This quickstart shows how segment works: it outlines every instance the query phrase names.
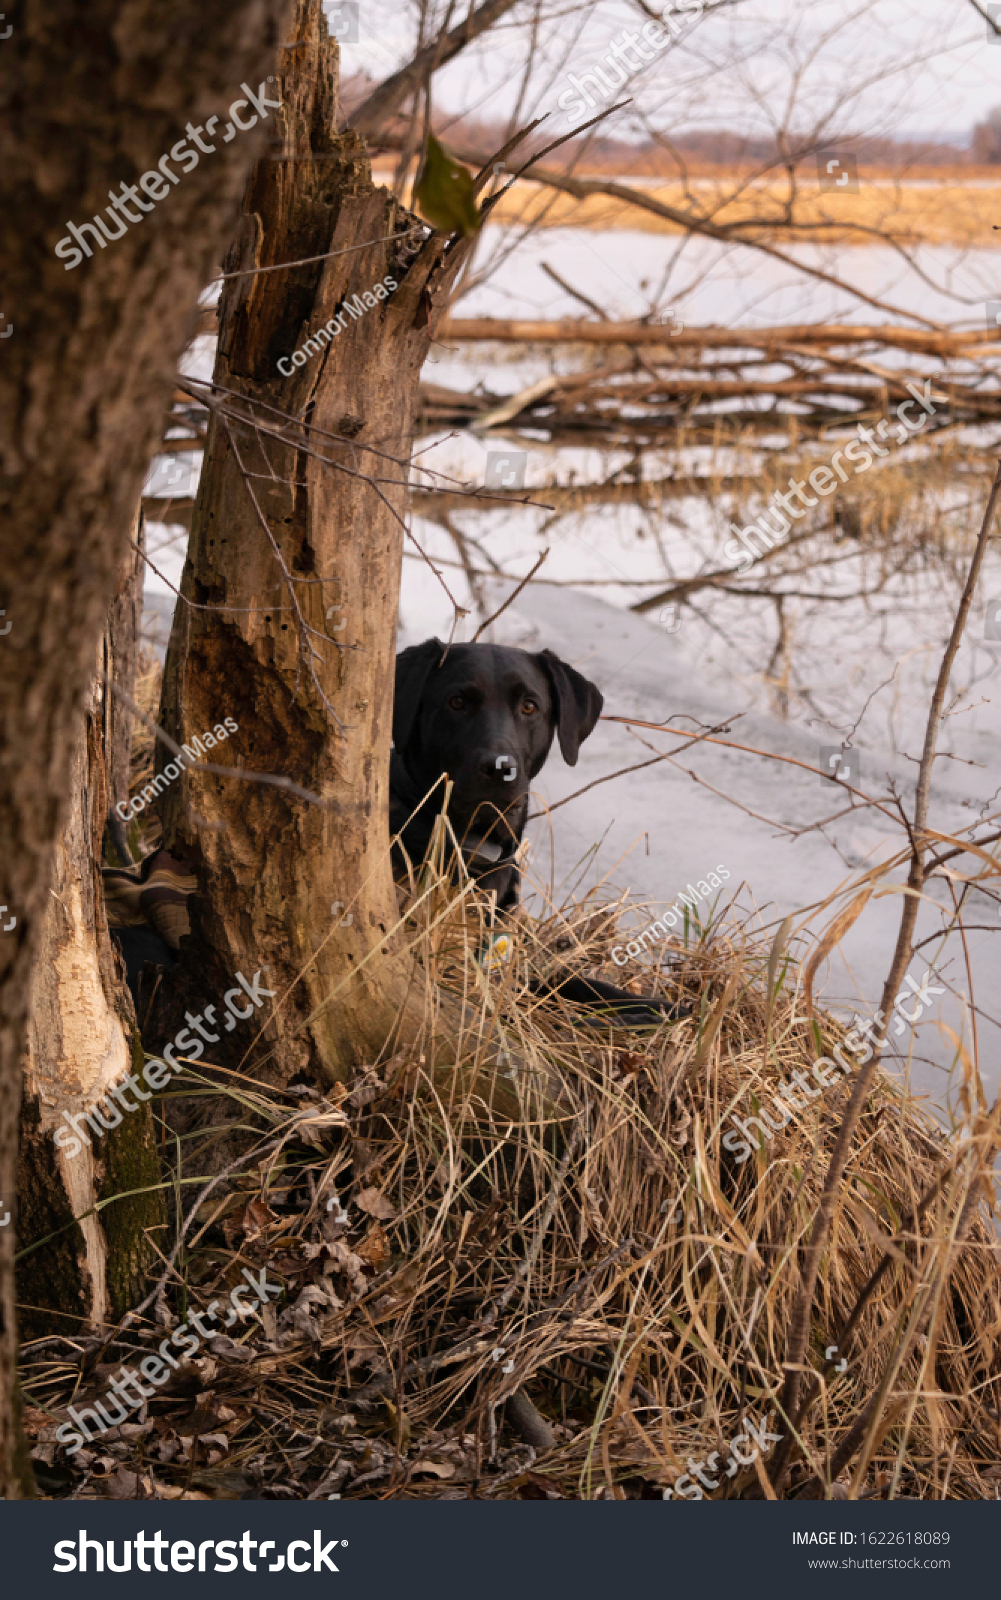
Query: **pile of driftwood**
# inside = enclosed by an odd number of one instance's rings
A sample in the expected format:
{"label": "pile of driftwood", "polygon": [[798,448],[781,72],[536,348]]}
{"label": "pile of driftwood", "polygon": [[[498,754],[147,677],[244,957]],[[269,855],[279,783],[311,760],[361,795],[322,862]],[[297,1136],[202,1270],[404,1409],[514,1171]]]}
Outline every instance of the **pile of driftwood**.
{"label": "pile of driftwood", "polygon": [[793,433],[800,438],[816,438],[840,424],[877,421],[918,389],[935,404],[931,428],[1001,420],[1000,335],[992,330],[959,333],[888,326],[788,326],[757,330],[714,328],[671,329],[661,324],[600,321],[531,322],[468,318],[448,323],[441,337],[445,346],[472,341],[601,348],[601,358],[569,375],[550,374],[514,396],[454,392],[427,382],[422,389],[425,431],[456,425],[483,432],[502,427],[547,432],[552,442],[662,442],[683,430],[688,443],[720,442],[720,435]]}
{"label": "pile of driftwood", "polygon": [[[453,349],[467,342],[559,347],[581,356],[576,373],[549,374],[515,395],[457,391],[426,381],[421,388],[423,432],[448,428],[545,434],[553,444],[586,442],[606,446],[674,443],[723,445],[750,434],[763,447],[771,437],[786,443],[816,439],[849,423],[876,424],[918,390],[933,407],[925,431],[1001,421],[1001,335],[991,330],[956,332],[885,325],[808,325],[749,330],[713,328],[672,329],[667,325],[589,320],[547,322],[455,318],[443,328],[442,345]],[[163,453],[199,451],[204,445],[208,411],[180,388],[165,419]],[[635,483],[613,483],[552,491],[581,504],[592,499],[635,501],[643,489]],[[414,489],[414,505],[430,515],[456,506],[461,498],[448,490]],[[186,496],[170,500],[169,521],[188,524],[193,502]],[[162,521],[166,513],[162,482],[144,504],[148,515]],[[491,500],[523,499],[523,491],[495,490]],[[671,482],[672,493],[691,492],[680,479]]]}

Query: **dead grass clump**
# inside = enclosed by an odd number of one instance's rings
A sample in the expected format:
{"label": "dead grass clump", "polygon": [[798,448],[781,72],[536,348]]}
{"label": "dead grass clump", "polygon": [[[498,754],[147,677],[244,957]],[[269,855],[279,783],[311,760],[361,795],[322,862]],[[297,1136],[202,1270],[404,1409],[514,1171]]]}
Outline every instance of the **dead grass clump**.
{"label": "dead grass clump", "polygon": [[[534,923],[522,917],[499,933],[483,905],[429,877],[417,885],[406,925],[428,980],[427,1037],[322,1095],[306,1076],[282,1098],[244,1082],[200,1077],[217,1110],[204,1137],[245,1128],[249,1159],[206,1192],[184,1188],[198,1151],[179,1142],[170,1179],[193,1212],[159,1293],[160,1324],[224,1296],[246,1266],[284,1284],[283,1301],[207,1345],[152,1403],[147,1419],[115,1430],[65,1462],[50,1417],[71,1398],[98,1395],[105,1374],[165,1331],[137,1321],[110,1345],[76,1340],[80,1353],[25,1352],[37,1463],[53,1492],[108,1493],[101,1481],[145,1482],[147,1494],[492,1498],[657,1497],[683,1479],[678,1497],[789,1497],[813,1477],[809,1493],[993,1499],[998,1478],[1001,1306],[991,1204],[977,1157],[983,1112],[949,1136],[890,1077],[879,1075],[854,1143],[813,1310],[809,1366],[818,1391],[779,1483],[768,1478],[772,1442],[751,1462],[745,1425],[790,1432],[776,1405],[801,1259],[849,1084],[812,1097],[748,1160],[721,1145],[732,1114],[746,1119],[844,1038],[833,1018],[807,1025],[789,969],[738,927],[692,923],[633,986],[681,997],[687,1016],[633,1031],[533,995],[528,980],[556,965],[623,978],[608,958],[623,908],[587,901]],[[836,1449],[886,1377],[883,1420],[840,1461]],[[981,1182],[978,1216],[960,1252],[949,1243],[968,1195]],[[447,1015],[463,1065],[434,1068],[436,1038]],[[894,1363],[917,1327],[913,1353]]]}

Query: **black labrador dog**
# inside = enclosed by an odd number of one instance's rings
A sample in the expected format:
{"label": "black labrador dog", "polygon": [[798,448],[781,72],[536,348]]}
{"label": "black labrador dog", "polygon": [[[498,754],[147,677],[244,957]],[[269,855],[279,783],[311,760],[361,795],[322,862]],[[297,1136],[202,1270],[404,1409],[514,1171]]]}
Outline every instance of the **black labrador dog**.
{"label": "black labrador dog", "polygon": [[[521,876],[514,858],[527,821],[530,785],[546,761],[555,737],[567,765],[576,766],[581,743],[593,732],[604,702],[598,687],[548,649],[537,652],[486,644],[459,644],[448,649],[435,637],[397,655],[390,778],[390,824],[414,865],[423,861],[444,796],[443,774],[453,781],[447,813],[469,872],[479,887],[496,892],[498,909],[508,911],[518,903]],[[659,1021],[677,1009],[656,998],[636,996],[601,980],[567,975],[550,984],[537,979],[532,988],[610,1012],[629,1025]],[[396,869],[405,874],[407,861],[397,849]]]}

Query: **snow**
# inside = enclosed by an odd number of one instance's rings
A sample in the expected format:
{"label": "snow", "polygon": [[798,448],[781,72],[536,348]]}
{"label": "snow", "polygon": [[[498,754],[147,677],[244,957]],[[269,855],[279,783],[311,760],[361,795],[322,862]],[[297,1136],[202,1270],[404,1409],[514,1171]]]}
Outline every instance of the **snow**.
{"label": "snow", "polygon": [[[708,498],[667,501],[662,515],[603,505],[554,520],[546,511],[522,508],[454,513],[476,566],[524,575],[545,546],[552,551],[539,576],[566,586],[530,585],[486,636],[500,642],[552,649],[600,685],[607,712],[685,728],[724,726],[745,751],[702,743],[676,758],[602,784],[529,826],[536,893],[561,898],[600,882],[609,899],[628,891],[640,926],[720,863],[731,873],[725,890],[766,939],[788,913],[802,913],[907,845],[889,787],[910,807],[928,703],[951,624],[957,586],[927,565],[906,570],[873,600],[843,599],[864,575],[862,556],[839,550],[840,566],[803,577],[818,597],[790,607],[793,670],[786,717],[764,672],[775,631],[774,602],[702,592],[672,618],[631,614],[643,578],[692,572],[718,552],[729,531]],[[655,285],[681,241],[661,234],[552,231],[529,238],[496,275],[457,306],[457,315],[575,316],[581,309],[540,271],[543,258],[619,318],[644,313],[649,302],[639,280]],[[954,672],[931,792],[930,823],[944,832],[963,830],[995,809],[1001,782],[1001,643],[985,638],[985,617],[1001,594],[1001,556],[991,551]],[[693,285],[678,313],[697,325],[845,319],[846,301],[821,286],[794,287],[790,270],[758,257],[753,267],[705,240],[688,241],[671,284]],[[956,1041],[971,1048],[969,985],[962,943],[954,937],[919,949],[908,970],[918,983],[930,964],[946,989],[897,1043],[910,1061],[911,1085],[945,1110],[957,1105]],[[875,1010],[890,963],[901,909],[902,868],[886,879],[815,982],[823,1003],[843,1016]],[[481,484],[488,451],[526,450],[526,483],[543,503],[546,480],[594,482],[629,460],[625,452],[550,448],[545,442],[464,436],[436,446],[422,461]],[[571,773],[556,750],[535,785],[546,804],[651,755],[680,745],[678,738],[600,721]],[[569,359],[566,353],[435,346],[428,379],[457,388],[512,393]],[[955,318],[955,303],[935,295],[885,250],[843,251],[845,275],[930,317]],[[967,935],[985,1092],[998,1092],[1001,998],[988,930]],[[400,647],[451,630],[452,609],[435,578],[408,543],[400,605]],[[845,810],[847,795],[815,774],[760,753],[792,757],[812,767],[847,738],[860,755],[860,788],[885,808],[857,806],[816,832],[814,824]],[[993,252],[924,252],[922,266],[973,300],[988,295]],[[182,530],[150,524],[150,554],[167,580],[179,584],[186,542]],[[146,620],[164,644],[174,603],[167,584],[150,574]],[[457,562],[456,547],[444,528],[414,517],[414,536],[437,560]],[[918,941],[935,934],[950,890],[939,878],[919,910]],[[997,901],[974,890],[966,922],[1001,928]],[[472,605],[463,572],[451,565],[444,574],[462,604]],[[500,604],[512,582],[484,580],[488,610]],[[812,918],[813,936],[845,905],[842,901]],[[202,374],[209,368],[209,350],[200,346],[188,364]],[[705,465],[705,452],[691,451],[681,470]],[[468,639],[481,618],[473,616],[455,634]],[[643,475],[654,476],[664,465],[648,456]],[[965,873],[977,868],[967,855],[951,864]]]}

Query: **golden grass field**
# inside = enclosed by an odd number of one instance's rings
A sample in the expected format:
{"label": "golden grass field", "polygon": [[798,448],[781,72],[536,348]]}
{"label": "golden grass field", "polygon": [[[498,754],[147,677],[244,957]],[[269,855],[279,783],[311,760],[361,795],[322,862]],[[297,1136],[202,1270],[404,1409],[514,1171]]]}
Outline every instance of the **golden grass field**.
{"label": "golden grass field", "polygon": [[[835,242],[865,244],[878,231],[910,244],[947,244],[984,247],[994,243],[993,224],[1001,225],[1001,180],[954,182],[859,181],[859,192],[822,192],[816,181],[801,184],[791,210],[792,230],[787,222],[788,185],[783,181],[744,182],[736,178],[716,177],[664,184],[649,180],[619,180],[641,189],[666,206],[709,218],[722,227],[757,220],[775,223],[767,232],[818,243]],[[643,231],[679,233],[683,226],[606,196],[590,196],[583,201],[524,180],[497,204],[497,220],[526,222],[534,220],[548,227],[574,225],[605,230],[626,227]]]}
{"label": "golden grass field", "polygon": [[[814,174],[800,179],[791,212],[788,207],[789,189],[785,175],[759,179],[735,171],[692,176],[686,183],[628,176],[613,178],[616,183],[640,189],[665,205],[728,226],[762,219],[761,232],[802,242],[864,244],[871,241],[874,233],[889,234],[904,244],[991,246],[994,242],[993,226],[1001,227],[1001,172],[994,169],[961,169],[954,172],[931,171],[927,177],[860,176],[858,193],[822,191]],[[604,230],[621,228],[679,234],[682,225],[613,198],[595,195],[582,199],[521,179],[493,210],[495,220],[551,227],[572,225]],[[389,173],[379,174],[376,181],[391,181]]]}

